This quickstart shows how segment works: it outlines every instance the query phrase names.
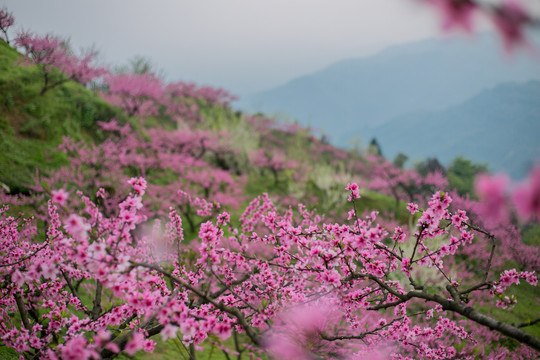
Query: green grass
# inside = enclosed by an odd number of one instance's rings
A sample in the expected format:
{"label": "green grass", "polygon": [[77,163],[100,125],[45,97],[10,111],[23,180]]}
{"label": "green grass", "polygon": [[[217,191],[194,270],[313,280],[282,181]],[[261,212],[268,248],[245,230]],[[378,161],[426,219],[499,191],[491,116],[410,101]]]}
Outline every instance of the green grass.
{"label": "green grass", "polygon": [[0,359],[5,360],[17,360],[20,358],[19,357],[18,353],[14,350],[10,348],[4,346],[0,346]]}
{"label": "green grass", "polygon": [[95,93],[72,81],[67,82],[40,95],[42,83],[41,74],[36,67],[23,64],[21,55],[0,40],[0,182],[8,186],[12,193],[26,192],[36,171],[44,172],[63,163],[64,157],[54,153],[65,135],[76,141],[81,140],[94,141],[101,137],[97,121],[108,121],[113,118],[125,119],[121,112],[104,101]]}
{"label": "green grass", "polygon": [[[493,306],[488,307],[484,307],[480,310],[484,313],[500,321],[511,324],[517,325],[537,319],[540,299],[540,287],[536,286],[536,287],[530,285],[524,281],[520,281],[520,285],[512,285],[507,291],[508,294],[513,294],[517,300],[517,304],[510,310],[499,309],[494,306],[496,299],[493,299]],[[521,329],[540,339],[540,325],[538,323],[532,326],[524,327]]]}
{"label": "green grass", "polygon": [[[188,347],[184,346],[181,341],[181,336],[174,339],[162,340],[161,335],[156,335],[151,338],[156,342],[156,347],[152,353],[139,352],[133,357],[138,360],[148,360],[152,359],[163,360],[190,360],[189,351]],[[237,359],[237,356],[229,355],[229,359],[226,356],[223,351],[214,344],[216,342],[230,349],[235,349],[233,337],[223,341],[213,335],[211,337],[198,346],[205,348],[202,350],[195,350],[195,356],[196,360],[223,360]],[[134,358],[123,353],[117,358],[124,360]],[[242,352],[242,359],[249,359],[248,355],[249,349]],[[255,354],[260,358],[267,359],[266,354]],[[240,334],[239,342],[245,341]]]}
{"label": "green grass", "polygon": [[526,225],[522,230],[522,239],[524,243],[530,246],[540,246],[540,224],[531,223],[531,224]]}

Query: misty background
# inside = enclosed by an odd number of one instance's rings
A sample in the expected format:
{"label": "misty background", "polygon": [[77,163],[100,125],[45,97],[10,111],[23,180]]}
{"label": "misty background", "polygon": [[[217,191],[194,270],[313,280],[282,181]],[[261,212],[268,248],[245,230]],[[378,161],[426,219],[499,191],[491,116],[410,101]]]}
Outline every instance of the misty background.
{"label": "misty background", "polygon": [[435,12],[410,0],[341,0],[337,1],[313,0],[276,1],[224,0],[162,0],[155,2],[140,0],[97,0],[93,1],[71,0],[0,0],[0,5],[5,6],[14,14],[18,24],[31,24],[30,30],[43,34],[51,32],[71,39],[72,45],[77,48],[95,45],[100,52],[102,61],[109,64],[121,64],[136,56],[148,57],[164,72],[169,80],[183,80],[223,87],[241,97],[277,86],[295,77],[321,69],[339,60],[373,54],[389,46],[421,39],[441,36],[438,19]]}

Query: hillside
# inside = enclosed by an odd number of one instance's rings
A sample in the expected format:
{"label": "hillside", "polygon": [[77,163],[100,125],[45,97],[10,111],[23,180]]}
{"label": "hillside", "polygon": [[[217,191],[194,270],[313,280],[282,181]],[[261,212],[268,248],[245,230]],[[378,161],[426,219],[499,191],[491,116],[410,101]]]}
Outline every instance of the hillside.
{"label": "hillside", "polygon": [[241,101],[240,106],[245,109],[269,113],[280,112],[299,120],[301,124],[312,126],[330,136],[332,143],[341,146],[348,146],[352,137],[361,136],[367,141],[373,135],[371,128],[385,123],[398,116],[419,111],[439,111],[467,100],[481,91],[507,81],[526,81],[532,79],[540,79],[540,65],[537,60],[523,56],[509,59],[502,56],[498,43],[494,36],[486,34],[470,39],[450,38],[443,40],[428,40],[392,47],[370,57],[344,60],[315,73],[299,77],[279,87],[253,95]]}
{"label": "hillside", "polygon": [[418,113],[398,117],[384,125],[373,129],[386,157],[392,158],[401,151],[414,160],[430,157],[436,157],[446,165],[457,155],[463,155],[477,162],[489,164],[489,169],[494,172],[507,171],[513,178],[524,178],[534,161],[540,157],[540,81],[531,81],[524,84],[512,83],[503,84],[482,92],[468,101],[443,111]]}
{"label": "hillside", "polygon": [[[361,176],[360,171],[350,172],[356,162],[363,161],[362,157],[327,144],[313,136],[306,128],[293,124],[281,124],[268,117],[233,111],[228,102],[231,97],[226,91],[184,83],[166,84],[153,76],[131,74],[141,87],[152,86],[158,89],[159,97],[138,99],[152,111],[131,113],[110,95],[110,91],[92,90],[73,81],[68,81],[40,95],[43,76],[37,66],[25,64],[17,51],[0,40],[0,146],[0,183],[9,196],[29,196],[23,209],[33,208],[55,189],[63,188],[70,191],[87,185],[87,191],[97,191],[101,185],[113,194],[125,189],[125,179],[137,174],[146,174],[156,197],[172,205],[181,200],[171,198],[171,189],[186,189],[192,194],[221,202],[224,207],[234,209],[265,191],[286,204],[301,200],[324,211],[332,209],[332,216],[339,215],[346,204],[341,204],[343,183],[355,176]],[[393,209],[393,200],[374,193],[366,194],[364,207],[372,206],[376,201],[381,207]],[[163,151],[169,154],[155,155]]]}
{"label": "hillside", "polygon": [[68,82],[40,96],[42,76],[34,66],[26,66],[20,54],[1,40],[0,43],[0,181],[15,193],[28,191],[28,186],[32,184],[36,172],[44,172],[63,163],[66,159],[63,155],[54,151],[61,143],[64,135],[76,140],[91,141],[99,137],[97,122],[102,121],[109,121],[114,117],[125,121],[125,115],[93,92],[73,82]]}

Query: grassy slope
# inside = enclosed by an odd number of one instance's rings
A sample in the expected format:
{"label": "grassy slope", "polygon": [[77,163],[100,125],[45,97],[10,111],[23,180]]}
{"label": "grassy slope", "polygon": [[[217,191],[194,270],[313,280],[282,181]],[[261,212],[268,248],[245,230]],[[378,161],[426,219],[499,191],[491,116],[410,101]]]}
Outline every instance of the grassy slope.
{"label": "grassy slope", "polygon": [[34,66],[24,66],[20,54],[0,40],[0,181],[16,192],[25,192],[36,170],[45,171],[66,161],[62,155],[53,151],[61,143],[63,135],[78,140],[89,140],[98,136],[96,122],[107,121],[114,117],[123,117],[120,112],[89,90],[73,82],[67,82],[47,92],[43,96],[39,95],[42,81],[39,69]]}

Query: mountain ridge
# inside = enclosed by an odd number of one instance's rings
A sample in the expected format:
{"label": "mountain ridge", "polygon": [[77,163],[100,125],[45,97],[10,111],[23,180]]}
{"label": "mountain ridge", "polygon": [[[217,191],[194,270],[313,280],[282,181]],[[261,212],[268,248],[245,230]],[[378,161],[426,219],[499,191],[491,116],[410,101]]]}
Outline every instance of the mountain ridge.
{"label": "mountain ridge", "polygon": [[298,120],[301,124],[315,127],[329,135],[333,143],[345,147],[354,135],[360,135],[366,138],[373,135],[370,129],[389,121],[396,117],[415,111],[439,111],[467,100],[483,90],[502,82],[540,79],[540,62],[536,59],[517,57],[510,63],[501,57],[499,44],[494,36],[485,34],[467,42],[452,37],[441,41],[431,39],[391,47],[369,57],[346,59],[336,62],[317,72],[300,76],[278,87],[252,95],[239,103],[240,107],[246,110],[270,113],[280,112]]}
{"label": "mountain ridge", "polygon": [[[455,156],[464,155],[476,162],[488,163],[491,170],[496,172],[506,170],[513,178],[523,178],[534,161],[540,157],[540,100],[540,81],[529,81],[525,83],[504,83],[482,92],[461,104],[442,111],[417,113],[401,116],[373,130],[385,155],[391,158],[401,151],[414,160],[429,157],[436,157],[447,165]],[[405,137],[406,142],[401,141]]]}

